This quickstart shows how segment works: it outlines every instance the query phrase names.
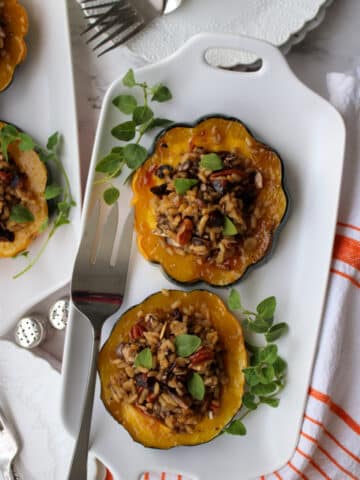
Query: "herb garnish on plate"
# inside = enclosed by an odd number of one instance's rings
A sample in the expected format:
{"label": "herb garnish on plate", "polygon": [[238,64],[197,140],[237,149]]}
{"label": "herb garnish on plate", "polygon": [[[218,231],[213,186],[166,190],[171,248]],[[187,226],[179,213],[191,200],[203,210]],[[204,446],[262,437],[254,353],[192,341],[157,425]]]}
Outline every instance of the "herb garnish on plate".
{"label": "herb garnish on plate", "polygon": [[125,165],[132,171],[125,182],[129,179],[136,169],[143,164],[147,157],[147,149],[141,145],[141,141],[145,133],[158,127],[164,127],[173,123],[170,119],[156,117],[154,112],[149,106],[149,102],[158,102],[162,103],[171,100],[172,95],[168,87],[160,83],[151,87],[145,82],[137,82],[133,71],[131,68],[122,79],[123,85],[129,88],[139,88],[142,92],[143,98],[141,103],[134,95],[128,94],[122,94],[116,97],[112,100],[112,104],[122,113],[126,115],[130,115],[131,119],[123,122],[112,128],[111,133],[116,139],[126,143],[114,148],[104,157],[100,160],[96,166],[96,172],[104,175],[94,183],[98,184],[104,183],[109,186],[103,193],[103,199],[109,206],[118,200],[120,193],[118,188],[112,184],[113,179],[120,175]]}
{"label": "herb garnish on plate", "polygon": [[233,311],[239,311],[242,316],[245,333],[250,332],[263,335],[266,343],[261,346],[252,344],[246,340],[246,346],[250,359],[250,366],[243,370],[245,376],[246,390],[243,397],[243,406],[239,412],[239,416],[226,427],[222,432],[234,435],[246,435],[246,428],[242,421],[243,419],[262,404],[268,405],[274,408],[278,407],[280,400],[277,395],[285,388],[286,383],[287,363],[278,353],[278,347],[274,342],[288,331],[288,326],[286,322],[274,323],[274,317],[276,306],[276,298],[272,296],[267,298],[258,304],[255,312],[249,311],[243,307],[239,293],[235,289],[231,289],[227,302],[229,309]]}

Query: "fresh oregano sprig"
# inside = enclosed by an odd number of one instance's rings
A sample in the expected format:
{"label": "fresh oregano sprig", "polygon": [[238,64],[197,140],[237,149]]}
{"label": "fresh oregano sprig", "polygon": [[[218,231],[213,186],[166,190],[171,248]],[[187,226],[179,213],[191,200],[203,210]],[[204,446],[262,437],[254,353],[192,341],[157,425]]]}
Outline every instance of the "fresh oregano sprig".
{"label": "fresh oregano sprig", "polygon": [[[29,260],[27,266],[13,277],[15,279],[21,276],[33,267],[43,254],[49,242],[59,227],[70,223],[70,212],[72,207],[76,205],[71,190],[69,178],[65,169],[59,157],[59,149],[61,137],[57,131],[49,137],[45,148],[35,142],[35,140],[27,134],[19,131],[14,125],[5,125],[0,131],[0,141],[1,151],[5,159],[8,160],[8,145],[13,142],[18,142],[19,149],[23,151],[35,150],[38,154],[40,159],[49,167],[54,167],[58,175],[62,177],[64,186],[54,183],[47,185],[45,192],[45,199],[55,201],[55,216],[48,234],[39,251],[33,258],[28,258],[28,252],[24,252],[20,255]],[[12,211],[13,219],[21,222],[28,221],[32,221],[26,210],[25,206],[21,212],[19,209]],[[40,233],[44,231],[49,225],[49,218],[40,226]]]}
{"label": "fresh oregano sprig", "polygon": [[286,382],[287,365],[285,361],[278,353],[278,347],[273,343],[288,331],[288,325],[284,322],[274,324],[274,316],[276,308],[276,298],[272,296],[267,298],[258,304],[255,312],[245,309],[242,305],[240,295],[237,290],[231,289],[227,302],[229,309],[241,313],[245,330],[245,337],[247,331],[263,335],[265,340],[261,346],[252,344],[246,340],[246,346],[250,359],[250,365],[243,370],[246,388],[243,398],[243,406],[237,418],[231,422],[222,432],[235,435],[246,435],[246,428],[242,421],[248,415],[262,404],[268,405],[274,408],[278,407],[280,400],[277,395],[285,388]]}
{"label": "fresh oregano sprig", "polygon": [[133,94],[121,94],[113,99],[112,103],[122,114],[131,116],[131,118],[113,127],[111,131],[112,136],[125,143],[120,146],[114,148],[104,157],[99,162],[96,166],[96,172],[104,175],[94,183],[106,183],[108,187],[103,194],[104,201],[109,205],[113,204],[118,200],[120,193],[118,188],[113,185],[113,179],[120,175],[125,165],[132,171],[126,180],[131,177],[132,173],[141,166],[147,157],[147,150],[141,145],[141,141],[145,133],[157,127],[164,127],[174,122],[165,118],[156,117],[153,109],[149,107],[150,102],[165,102],[171,99],[172,95],[168,87],[160,83],[150,87],[146,82],[137,82],[133,71],[131,68],[122,79],[123,85],[131,89],[136,88],[140,89],[143,97],[141,103]]}

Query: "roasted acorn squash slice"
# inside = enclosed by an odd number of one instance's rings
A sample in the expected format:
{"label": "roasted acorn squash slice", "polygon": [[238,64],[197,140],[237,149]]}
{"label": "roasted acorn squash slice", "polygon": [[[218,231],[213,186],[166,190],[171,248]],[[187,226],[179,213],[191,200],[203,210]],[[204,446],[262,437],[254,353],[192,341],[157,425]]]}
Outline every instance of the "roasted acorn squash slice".
{"label": "roasted acorn squash slice", "polygon": [[[21,151],[15,141],[8,146],[8,151],[9,155],[15,163],[18,170],[26,175],[27,179],[27,192],[32,200],[25,205],[32,214],[35,220],[22,225],[15,233],[15,237],[13,241],[0,241],[0,257],[11,257],[26,249],[31,242],[37,237],[41,228],[48,216],[48,209],[47,202],[44,195],[47,181],[47,171],[44,164],[34,150],[26,151]],[[0,129],[5,125],[0,121]]]}
{"label": "roasted acorn squash slice", "polygon": [[2,27],[5,32],[4,48],[0,50],[0,92],[7,88],[11,82],[16,68],[26,58],[27,48],[24,38],[28,31],[28,17],[25,8],[15,0],[3,0],[4,7],[0,12],[0,21],[2,21]]}
{"label": "roasted acorn squash slice", "polygon": [[[244,376],[241,370],[247,366],[247,355],[240,323],[226,307],[224,303],[216,294],[203,290],[196,290],[189,292],[174,290],[157,292],[149,297],[140,304],[132,308],[122,315],[100,352],[98,365],[101,383],[101,398],[108,411],[120,424],[124,426],[134,440],[147,447],[166,449],[182,445],[196,445],[210,441],[219,434],[239,410],[241,406],[244,387]],[[199,309],[205,304],[211,313],[210,319],[221,340],[224,350],[224,367],[228,381],[222,387],[220,398],[220,406],[213,418],[206,417],[195,426],[195,430],[191,433],[178,433],[168,427],[158,419],[143,412],[134,405],[116,400],[113,396],[110,385],[110,380],[117,372],[116,362],[117,356],[117,348],[121,342],[128,341],[132,327],[138,322],[138,313],[144,314],[153,313],[158,309],[170,311],[173,307],[174,303],[179,301],[183,307],[192,305]]]}
{"label": "roasted acorn squash slice", "polygon": [[[138,247],[141,253],[146,259],[159,264],[170,278],[180,283],[191,283],[202,281],[214,286],[226,286],[240,280],[249,267],[257,263],[269,254],[276,234],[284,220],[288,205],[288,199],[284,185],[284,176],[282,160],[272,148],[258,141],[240,120],[220,116],[205,117],[193,125],[181,124],[171,126],[159,135],[148,158],[135,175],[132,185],[134,194],[133,199],[135,210],[135,225]],[[255,207],[259,213],[256,229],[252,233],[253,240],[249,242],[244,241],[240,253],[233,256],[226,265],[220,265],[207,261],[199,261],[199,257],[191,253],[180,252],[159,235],[154,233],[157,226],[156,207],[152,190],[163,183],[158,169],[162,165],[175,169],[183,160],[185,155],[195,147],[208,152],[232,152],[246,160],[246,165],[261,173],[262,179],[261,192],[256,196]],[[219,172],[214,172],[213,176],[219,175]],[[231,169],[228,174],[235,173]]]}

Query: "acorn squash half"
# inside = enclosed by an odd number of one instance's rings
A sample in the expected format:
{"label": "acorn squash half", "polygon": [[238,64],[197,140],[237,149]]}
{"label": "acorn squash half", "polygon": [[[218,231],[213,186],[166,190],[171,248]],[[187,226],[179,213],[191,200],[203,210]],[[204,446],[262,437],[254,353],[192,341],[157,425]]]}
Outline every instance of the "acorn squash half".
{"label": "acorn squash half", "polygon": [[[288,206],[288,198],[284,184],[283,161],[273,149],[257,140],[240,120],[217,115],[202,118],[194,124],[175,124],[160,133],[148,158],[135,174],[132,185],[133,191],[133,203],[135,210],[135,225],[138,247],[141,253],[147,260],[160,264],[170,279],[182,284],[188,284],[203,281],[213,286],[227,286],[241,279],[249,267],[257,263],[269,254],[274,240],[280,226],[284,221]],[[180,252],[159,235],[154,233],[157,225],[156,213],[157,209],[151,189],[162,184],[163,180],[157,174],[160,165],[167,165],[175,169],[183,160],[184,156],[195,147],[203,149],[207,152],[230,152],[244,158],[247,163],[247,168],[252,168],[261,173],[263,185],[255,200],[254,208],[260,211],[256,229],[252,233],[252,241],[246,242],[243,237],[243,246],[239,246],[240,252],[229,259],[227,265],[218,265],[210,261],[199,261],[199,256],[189,253]],[[222,173],[214,171],[214,176]]]}
{"label": "acorn squash half", "polygon": [[[18,146],[17,142],[13,142],[8,147],[8,154],[14,162],[19,172],[26,175],[26,188],[27,198],[24,205],[32,214],[34,218],[33,221],[19,225],[19,228],[14,230],[14,237],[13,241],[0,241],[0,257],[12,257],[18,253],[26,249],[28,246],[38,235],[42,226],[48,217],[48,206],[44,195],[47,181],[47,170],[44,164],[34,150],[26,151],[21,151]],[[0,122],[0,130],[5,124]]]}
{"label": "acorn squash half", "polygon": [[[134,440],[147,447],[152,447],[162,449],[168,449],[176,446],[195,445],[207,442],[219,435],[223,429],[239,410],[241,406],[244,387],[244,376],[241,370],[247,366],[247,357],[241,325],[217,295],[204,290],[196,290],[188,292],[172,290],[155,293],[139,304],[131,308],[121,316],[99,354],[98,366],[101,383],[101,398],[108,411],[129,433]],[[210,321],[217,332],[222,343],[224,351],[223,356],[224,368],[228,381],[223,385],[220,396],[220,406],[213,418],[206,417],[198,423],[192,433],[177,432],[171,429],[155,417],[146,414],[134,405],[120,401],[115,400],[111,391],[110,380],[116,373],[117,348],[121,342],[125,342],[129,340],[131,329],[139,320],[138,314],[154,313],[157,309],[172,310],[175,301],[185,307],[191,305],[199,309],[205,304],[211,313]]]}
{"label": "acorn squash half", "polygon": [[4,5],[0,12],[0,17],[1,25],[5,33],[4,48],[0,50],[0,92],[6,89],[11,82],[16,68],[25,59],[27,52],[26,44],[24,38],[28,31],[28,16],[24,7],[16,0],[2,0]]}

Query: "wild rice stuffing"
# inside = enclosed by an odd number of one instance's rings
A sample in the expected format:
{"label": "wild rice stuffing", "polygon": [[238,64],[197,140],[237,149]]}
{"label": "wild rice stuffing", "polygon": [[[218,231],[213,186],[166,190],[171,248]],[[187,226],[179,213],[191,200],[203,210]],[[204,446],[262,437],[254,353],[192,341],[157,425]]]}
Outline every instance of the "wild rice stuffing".
{"label": "wild rice stuffing", "polygon": [[[162,165],[158,167],[155,173],[158,178],[162,179],[163,183],[151,188],[155,201],[155,209],[157,217],[157,226],[154,233],[165,238],[168,245],[176,249],[179,254],[191,253],[198,256],[199,261],[215,263],[225,268],[231,268],[231,259],[238,255],[242,248],[251,249],[256,247],[255,231],[259,220],[259,209],[255,205],[257,196],[263,185],[263,178],[261,173],[248,166],[248,160],[234,153],[224,151],[215,153],[221,160],[220,169],[213,171],[202,167],[201,162],[203,155],[210,153],[199,147],[195,147],[191,152],[184,155],[184,159],[175,169],[169,165]],[[198,182],[183,194],[179,194],[176,189],[176,179],[193,179]],[[237,230],[229,234],[224,233],[224,225],[229,219]]]}
{"label": "wild rice stuffing", "polygon": [[5,54],[4,46],[5,47],[6,32],[4,26],[5,28],[5,23],[3,18],[3,14],[4,2],[0,0],[0,56],[6,55]]}
{"label": "wild rice stuffing", "polygon": [[28,179],[25,173],[21,173],[9,155],[9,161],[6,161],[0,153],[0,242],[13,242],[15,237],[15,232],[23,228],[24,224],[18,223],[10,219],[10,215],[12,207],[21,203],[23,205],[28,205],[33,202],[32,193],[28,191]]}
{"label": "wild rice stuffing", "polygon": [[[175,302],[171,311],[158,310],[147,314],[139,312],[139,320],[131,329],[128,341],[117,346],[115,362],[118,374],[112,376],[109,387],[115,401],[124,401],[134,405],[148,415],[154,416],[174,431],[192,433],[196,424],[207,416],[213,419],[220,405],[221,385],[226,383],[222,355],[222,347],[216,331],[212,326],[209,312],[205,306],[201,311],[195,311],[194,306],[182,307],[179,302]],[[185,334],[195,335],[201,339],[201,343],[195,352],[188,357],[180,356],[176,346],[176,338]],[[195,399],[189,392],[189,378],[196,373],[200,375],[206,391],[202,400]],[[147,348],[151,350],[152,368],[146,368],[140,365],[135,367],[137,355]]]}

